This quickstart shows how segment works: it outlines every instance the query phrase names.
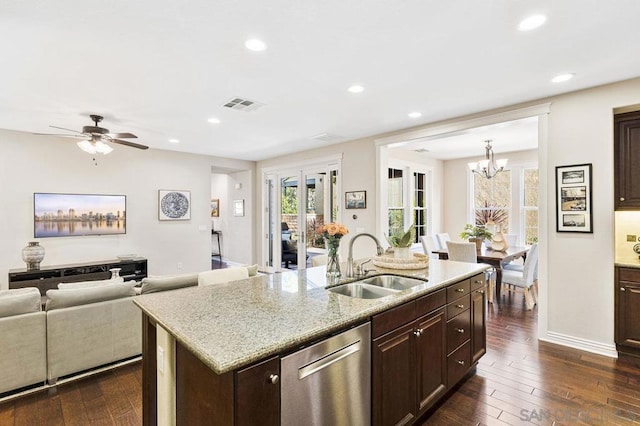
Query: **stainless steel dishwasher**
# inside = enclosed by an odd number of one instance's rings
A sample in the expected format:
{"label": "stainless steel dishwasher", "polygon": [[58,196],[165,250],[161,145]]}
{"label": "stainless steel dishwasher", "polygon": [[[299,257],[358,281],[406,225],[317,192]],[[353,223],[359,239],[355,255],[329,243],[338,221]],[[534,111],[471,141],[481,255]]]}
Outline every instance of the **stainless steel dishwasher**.
{"label": "stainless steel dishwasher", "polygon": [[282,358],[281,363],[281,424],[294,426],[307,425],[370,425],[371,411],[371,379],[370,322],[334,336]]}

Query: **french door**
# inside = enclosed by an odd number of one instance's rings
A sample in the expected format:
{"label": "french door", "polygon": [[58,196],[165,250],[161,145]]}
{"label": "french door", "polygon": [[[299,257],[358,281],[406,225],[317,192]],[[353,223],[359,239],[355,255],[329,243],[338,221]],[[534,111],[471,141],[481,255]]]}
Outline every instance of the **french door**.
{"label": "french door", "polygon": [[317,229],[324,224],[338,220],[340,210],[339,183],[339,161],[328,164],[307,166],[296,169],[279,170],[265,174],[264,198],[266,207],[263,222],[266,231],[262,254],[262,264],[277,269],[303,269],[311,265],[313,257],[326,252],[323,239]]}

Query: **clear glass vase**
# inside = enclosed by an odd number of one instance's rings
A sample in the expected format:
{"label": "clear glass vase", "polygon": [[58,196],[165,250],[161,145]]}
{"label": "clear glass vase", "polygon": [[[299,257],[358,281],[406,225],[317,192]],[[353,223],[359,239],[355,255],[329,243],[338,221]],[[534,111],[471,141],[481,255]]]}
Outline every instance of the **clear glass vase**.
{"label": "clear glass vase", "polygon": [[335,237],[331,238],[325,238],[328,251],[328,256],[326,270],[326,276],[328,281],[333,282],[337,281],[341,276],[340,264],[339,259],[338,248],[339,250],[340,239]]}

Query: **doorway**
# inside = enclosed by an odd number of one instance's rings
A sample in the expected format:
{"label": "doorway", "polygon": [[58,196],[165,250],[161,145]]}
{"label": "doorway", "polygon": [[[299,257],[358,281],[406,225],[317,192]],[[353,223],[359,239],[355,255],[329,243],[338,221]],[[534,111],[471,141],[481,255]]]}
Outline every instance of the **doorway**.
{"label": "doorway", "polygon": [[294,169],[275,170],[265,174],[264,196],[266,208],[263,220],[265,231],[265,244],[262,251],[262,263],[277,270],[282,269],[304,269],[311,266],[313,257],[326,253],[323,239],[318,229],[326,223],[337,221],[340,210],[339,183],[339,162],[334,161],[328,163],[306,166]]}

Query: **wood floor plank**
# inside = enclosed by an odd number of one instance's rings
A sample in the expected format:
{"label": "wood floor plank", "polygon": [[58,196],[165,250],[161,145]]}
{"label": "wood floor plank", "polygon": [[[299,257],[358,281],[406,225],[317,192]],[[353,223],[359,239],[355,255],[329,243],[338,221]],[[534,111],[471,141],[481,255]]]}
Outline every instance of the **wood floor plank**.
{"label": "wood floor plank", "polygon": [[89,418],[86,413],[84,404],[82,400],[82,396],[75,382],[73,382],[58,386],[58,394],[61,402],[62,414],[65,425],[79,426],[89,424]]}

